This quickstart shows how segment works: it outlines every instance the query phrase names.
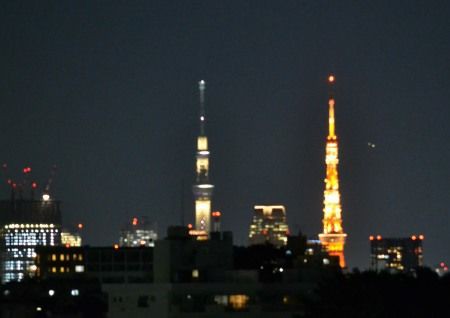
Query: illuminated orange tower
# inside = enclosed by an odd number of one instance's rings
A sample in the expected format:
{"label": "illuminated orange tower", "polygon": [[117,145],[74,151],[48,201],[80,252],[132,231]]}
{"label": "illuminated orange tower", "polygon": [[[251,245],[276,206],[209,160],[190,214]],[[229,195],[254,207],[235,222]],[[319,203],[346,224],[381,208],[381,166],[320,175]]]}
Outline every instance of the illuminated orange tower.
{"label": "illuminated orange tower", "polygon": [[[319,234],[319,238],[322,245],[328,252],[331,256],[339,256],[339,263],[342,268],[346,267],[344,255],[344,247],[347,234],[344,233],[342,225],[341,208],[339,188],[338,170],[337,167],[339,162],[338,155],[338,140],[335,131],[335,118],[334,111],[335,101],[331,93],[328,103],[329,107],[329,117],[328,121],[329,127],[329,131],[326,143],[326,172],[324,196],[323,223],[323,233]],[[335,80],[334,76],[330,74],[328,81],[331,88]]]}

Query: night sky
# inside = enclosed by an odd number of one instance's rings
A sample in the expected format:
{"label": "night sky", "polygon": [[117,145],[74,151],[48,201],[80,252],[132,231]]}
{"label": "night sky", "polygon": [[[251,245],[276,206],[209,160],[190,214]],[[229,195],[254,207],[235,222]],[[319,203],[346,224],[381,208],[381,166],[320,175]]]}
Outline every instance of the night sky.
{"label": "night sky", "polygon": [[[336,116],[340,150],[340,174],[344,229],[348,235],[346,256],[349,267],[367,267],[369,263],[369,234],[398,237],[424,233],[425,264],[433,265],[440,261],[450,261],[449,183],[450,179],[449,111],[450,89],[450,4],[446,1],[89,1],[3,1],[0,5],[0,105],[1,109],[0,162],[8,163],[10,172],[20,181],[23,166],[32,165],[34,177],[44,186],[54,163],[58,168],[51,190],[52,195],[63,202],[63,220],[66,227],[83,221],[85,242],[92,245],[109,245],[118,240],[120,228],[134,216],[145,216],[157,222],[159,235],[164,237],[167,225],[180,223],[183,207],[186,221],[193,222],[193,195],[195,140],[198,133],[198,80],[206,80],[207,131],[211,150],[211,180],[216,188],[212,207],[223,212],[222,229],[233,230],[236,244],[246,244],[254,204],[285,204],[291,233],[301,231],[315,238],[321,230],[325,168],[324,159],[327,124],[327,73],[336,73]],[[1,198],[8,199],[10,190],[2,181]]]}

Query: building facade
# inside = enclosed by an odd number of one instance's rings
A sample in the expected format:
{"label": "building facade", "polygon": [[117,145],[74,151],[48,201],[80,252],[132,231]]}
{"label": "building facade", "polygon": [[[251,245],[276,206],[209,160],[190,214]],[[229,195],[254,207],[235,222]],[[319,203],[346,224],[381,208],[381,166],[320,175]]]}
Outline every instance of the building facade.
{"label": "building facade", "polygon": [[286,208],[282,205],[254,205],[254,213],[249,232],[249,241],[250,245],[255,245],[269,243],[278,247],[285,246],[287,243],[287,239],[289,232],[286,220]]}
{"label": "building facade", "polygon": [[[324,196],[323,223],[323,231],[319,236],[320,242],[331,256],[339,256],[339,263],[342,268],[346,267],[344,252],[344,247],[347,235],[344,232],[342,224],[342,214],[341,201],[339,189],[338,166],[339,161],[338,156],[338,139],[335,130],[335,109],[334,111],[335,101],[332,95],[328,100],[329,112],[328,124],[329,130],[326,145],[326,156],[325,160],[326,166],[326,172]],[[331,88],[335,80],[334,76],[330,75],[328,79]]]}
{"label": "building facade", "polygon": [[0,259],[2,282],[19,281],[23,280],[28,275],[33,275],[36,269],[35,260],[36,254],[35,249],[39,246],[56,246],[61,244],[61,219],[60,202],[53,200],[47,196],[41,200],[23,200],[25,199],[0,201]]}
{"label": "building facade", "polygon": [[135,216],[132,220],[131,224],[127,224],[127,225],[121,232],[119,240],[119,246],[124,247],[138,247],[140,246],[153,247],[158,237],[154,224],[148,222],[145,217],[138,218]]}
{"label": "building facade", "polygon": [[88,246],[78,247],[74,247],[56,246],[58,247],[41,246],[36,249],[37,258],[36,256],[37,275],[40,279],[57,278],[92,278],[106,284],[118,283],[122,284],[127,283],[148,283],[153,281],[153,248],[144,246],[140,247],[120,247],[116,245],[112,247],[92,247]]}
{"label": "building facade", "polygon": [[423,267],[423,245],[424,235],[412,235],[411,237],[401,238],[384,238],[380,235],[372,236],[369,237],[371,254],[371,269],[377,271],[386,270],[392,272],[399,272],[408,273],[413,271],[419,267]]}

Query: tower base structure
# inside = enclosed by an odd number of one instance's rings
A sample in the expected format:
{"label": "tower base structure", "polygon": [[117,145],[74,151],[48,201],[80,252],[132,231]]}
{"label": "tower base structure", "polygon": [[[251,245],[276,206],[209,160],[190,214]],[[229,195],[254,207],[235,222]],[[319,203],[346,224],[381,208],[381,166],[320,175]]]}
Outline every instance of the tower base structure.
{"label": "tower base structure", "polygon": [[339,256],[339,264],[341,268],[346,268],[346,264],[344,256],[344,247],[347,235],[347,234],[343,233],[327,234],[321,233],[323,234],[319,234],[319,239],[324,249],[328,252],[330,256]]}

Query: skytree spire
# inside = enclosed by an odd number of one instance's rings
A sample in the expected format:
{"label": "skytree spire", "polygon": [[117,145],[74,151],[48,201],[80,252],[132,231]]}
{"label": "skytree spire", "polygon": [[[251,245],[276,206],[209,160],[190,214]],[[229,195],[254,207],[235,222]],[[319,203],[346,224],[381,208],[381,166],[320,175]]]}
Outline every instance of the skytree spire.
{"label": "skytree spire", "polygon": [[195,199],[195,231],[198,239],[208,239],[211,228],[211,200],[214,187],[209,180],[209,158],[210,154],[208,146],[208,140],[205,131],[205,126],[206,118],[204,98],[205,86],[205,80],[199,81],[200,105],[200,134],[197,138],[196,165],[196,181],[193,187],[193,192]]}
{"label": "skytree spire", "polygon": [[205,82],[204,80],[200,80],[198,84],[199,84],[200,102],[200,118],[199,116],[200,122],[200,134],[201,136],[205,135],[205,124],[206,120],[205,105],[204,106],[205,100],[205,95],[204,97],[206,83]]}
{"label": "skytree spire", "polygon": [[332,86],[335,81],[335,77],[331,74],[328,79],[330,87],[330,97],[328,101],[329,112],[328,121],[329,129],[326,144],[326,156],[325,160],[326,166],[326,172],[324,196],[323,223],[323,231],[319,236],[321,243],[331,256],[338,256],[340,266],[344,268],[346,265],[344,255],[344,247],[347,234],[343,231],[341,214],[342,210],[340,200],[338,169],[338,144],[337,137],[335,133],[335,101],[332,92]]}

